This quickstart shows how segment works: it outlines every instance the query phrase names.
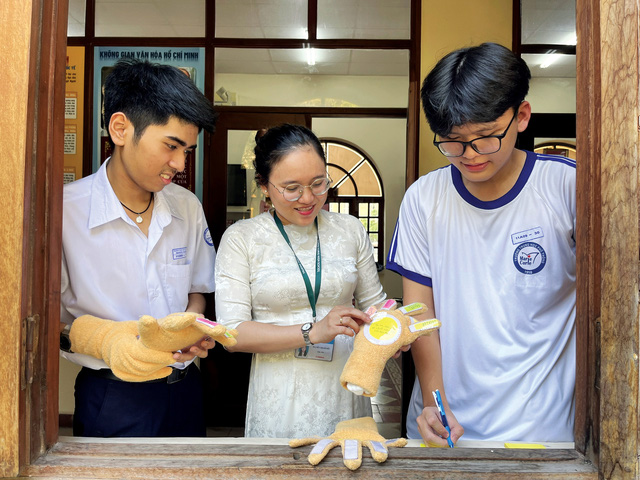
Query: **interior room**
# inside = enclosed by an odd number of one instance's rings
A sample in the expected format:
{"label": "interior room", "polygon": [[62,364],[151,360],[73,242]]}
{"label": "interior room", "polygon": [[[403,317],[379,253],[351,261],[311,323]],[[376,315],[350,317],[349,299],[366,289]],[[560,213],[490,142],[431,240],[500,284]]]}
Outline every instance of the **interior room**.
{"label": "interior room", "polygon": [[[415,45],[418,34],[412,26],[412,1],[318,2],[315,38],[336,42],[320,49],[298,40],[307,38],[308,5],[297,1],[292,8],[286,2],[216,1],[214,47],[187,47],[189,40],[207,36],[205,1],[190,1],[177,12],[172,2],[153,1],[128,2],[125,9],[118,1],[95,1],[94,53],[87,52],[86,0],[71,0],[69,6],[68,37],[69,62],[75,62],[75,83],[67,82],[67,98],[78,98],[76,118],[66,120],[67,138],[75,138],[75,151],[65,156],[67,181],[95,171],[106,157],[104,150],[106,131],[99,127],[99,92],[106,72],[115,61],[126,54],[159,59],[170,59],[177,66],[189,69],[196,84],[205,89],[211,67],[205,64],[212,53],[214,101],[222,116],[214,141],[227,158],[214,148],[210,157],[215,165],[227,163],[226,171],[213,166],[205,170],[202,150],[194,160],[194,171],[184,174],[187,185],[212,212],[223,198],[207,202],[205,191],[220,190],[220,175],[226,175],[226,215],[208,216],[215,239],[233,222],[260,214],[265,208],[265,198],[254,182],[253,155],[256,129],[270,124],[268,119],[258,120],[257,128],[225,128],[225,115],[239,115],[238,124],[249,126],[241,117],[273,111],[305,112],[305,121],[325,144],[331,176],[339,187],[328,209],[358,216],[372,239],[381,282],[389,297],[402,299],[401,277],[383,268],[405,188],[415,174],[407,162],[410,129],[425,130],[421,115],[417,125],[409,125],[411,69],[419,64]],[[575,3],[569,0],[542,5],[534,1],[522,1],[519,23],[521,44],[511,46],[521,52],[533,72],[529,99],[536,114],[575,114],[576,83],[575,60]],[[392,360],[385,374],[390,394],[373,401],[376,418],[393,437],[402,434],[402,360]],[[73,408],[73,383],[80,367],[60,359],[60,409],[62,429],[69,429]],[[566,156],[575,157],[575,131],[566,138],[564,130],[555,136],[553,130],[536,135],[534,148],[557,151],[560,143]],[[209,435],[242,435],[242,410],[230,425],[209,424]],[[82,73],[85,60],[94,62],[93,87],[93,104],[80,100],[92,81]],[[419,175],[445,164],[439,154],[429,151],[427,160],[419,162]],[[83,153],[82,130],[90,129],[93,137],[93,154]],[[163,37],[181,37],[181,49],[157,45]],[[277,48],[277,41],[299,44],[296,48]],[[338,151],[353,153],[353,159],[338,160]],[[354,48],[342,48],[337,39],[349,39]],[[226,354],[215,352],[219,362],[229,363]],[[231,409],[243,401],[234,399],[227,407]],[[542,49],[538,45],[556,45],[557,49]],[[405,376],[412,374],[407,358]],[[210,394],[214,402],[218,394],[214,390]],[[431,58],[436,59],[439,52],[434,50]]]}
{"label": "interior room", "polygon": [[[536,0],[462,1],[454,6],[433,0],[124,0],[35,0],[29,5],[3,4],[0,13],[17,31],[0,33],[0,51],[16,56],[16,69],[0,73],[7,90],[9,122],[23,125],[11,161],[21,166],[17,179],[0,181],[9,193],[2,271],[8,290],[0,302],[18,320],[7,329],[8,342],[21,353],[0,367],[8,392],[0,402],[1,477],[82,478],[172,478],[215,474],[245,478],[313,475],[332,479],[344,474],[343,455],[336,450],[311,471],[305,453],[291,453],[285,441],[253,444],[243,439],[251,354],[231,353],[218,346],[198,362],[205,381],[204,403],[210,407],[205,439],[180,438],[171,443],[149,439],[90,439],[71,436],[75,379],[80,367],[58,356],[62,186],[96,172],[111,153],[102,114],[103,81],[119,58],[138,58],[179,67],[214,105],[219,115],[215,135],[201,133],[176,183],[194,193],[202,205],[216,248],[225,230],[238,221],[254,218],[269,209],[269,201],[254,182],[253,151],[257,130],[283,123],[306,125],[320,138],[333,186],[325,209],[358,217],[371,242],[380,281],[388,297],[402,302],[402,278],[385,267],[402,199],[408,187],[423,175],[449,164],[436,148],[420,104],[420,83],[438,60],[450,50],[487,41],[505,45],[527,62],[532,75],[528,97],[533,112],[527,131],[518,137],[518,148],[577,160],[577,340],[575,441],[541,448],[465,445],[473,449],[425,449],[417,439],[406,449],[394,449],[382,469],[368,454],[359,473],[370,478],[407,478],[416,472],[429,478],[459,478],[462,470],[482,478],[570,478],[634,478],[637,472],[638,418],[638,218],[637,165],[638,6],[595,0]],[[403,435],[415,370],[410,351],[387,363],[378,395],[372,399],[374,419],[385,439]],[[214,320],[213,296],[208,296],[206,316]]]}

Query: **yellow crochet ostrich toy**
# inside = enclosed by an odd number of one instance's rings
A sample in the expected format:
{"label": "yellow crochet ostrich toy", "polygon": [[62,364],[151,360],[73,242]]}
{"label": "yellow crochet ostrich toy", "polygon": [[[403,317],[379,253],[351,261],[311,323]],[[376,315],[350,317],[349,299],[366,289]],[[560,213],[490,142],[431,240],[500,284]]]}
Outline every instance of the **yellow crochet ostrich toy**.
{"label": "yellow crochet ostrich toy", "polygon": [[173,353],[196,343],[204,337],[210,337],[224,346],[232,346],[236,344],[237,331],[228,329],[222,325],[204,318],[203,315],[189,312],[172,313],[160,320],[144,314],[138,321],[124,321],[120,322],[102,319],[91,315],[84,315],[74,320],[70,332],[71,348],[74,353],[86,354],[104,360],[116,376],[123,380],[131,382],[142,382],[167,377],[173,370],[168,366],[174,364]]}

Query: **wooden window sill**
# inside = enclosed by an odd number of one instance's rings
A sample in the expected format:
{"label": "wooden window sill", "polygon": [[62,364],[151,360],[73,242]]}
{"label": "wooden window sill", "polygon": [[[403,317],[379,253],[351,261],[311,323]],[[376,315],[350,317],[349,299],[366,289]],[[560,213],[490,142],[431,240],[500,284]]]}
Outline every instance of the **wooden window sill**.
{"label": "wooden window sill", "polygon": [[[21,476],[44,478],[157,478],[161,479],[242,478],[299,478],[307,475],[316,478],[350,478],[355,474],[344,467],[340,448],[334,448],[318,466],[311,466],[306,459],[312,446],[291,449],[284,439],[205,438],[199,439],[104,439],[60,437],[59,441],[45,454],[21,472]],[[410,445],[404,448],[392,448],[387,461],[379,465],[372,459],[367,449],[363,448],[363,464],[355,473],[370,479],[406,479],[410,478],[431,479],[453,479],[468,478],[471,474],[474,479],[495,478],[499,475],[512,479],[598,479],[598,470],[569,444],[543,449],[505,449],[488,443],[486,448],[468,448],[472,444],[453,449],[415,448],[420,442],[410,441]]]}

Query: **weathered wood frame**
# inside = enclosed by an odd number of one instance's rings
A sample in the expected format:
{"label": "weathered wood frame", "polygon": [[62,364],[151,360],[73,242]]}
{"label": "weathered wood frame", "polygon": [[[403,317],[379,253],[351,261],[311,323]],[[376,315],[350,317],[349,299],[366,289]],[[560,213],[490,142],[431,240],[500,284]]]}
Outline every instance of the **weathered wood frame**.
{"label": "weathered wood frame", "polygon": [[[303,474],[335,478],[354,475],[342,468],[339,452],[335,452],[317,469],[306,465],[305,450],[294,453],[283,446],[253,448],[226,446],[199,447],[194,443],[164,447],[152,442],[132,442],[109,448],[89,442],[56,442],[57,395],[57,362],[53,362],[56,342],[56,263],[59,259],[60,191],[55,185],[61,172],[60,76],[61,33],[56,30],[56,15],[66,9],[66,0],[46,2],[32,0],[33,13],[18,0],[8,0],[0,5],[1,18],[13,27],[0,30],[0,51],[5,59],[10,51],[13,69],[0,69],[7,115],[0,118],[0,128],[16,135],[0,135],[3,156],[18,172],[0,177],[0,183],[6,195],[0,247],[0,271],[5,286],[0,301],[7,319],[4,331],[6,349],[20,352],[0,362],[3,387],[0,397],[0,476],[78,477],[99,476],[182,478],[187,474],[196,478],[211,476],[214,471],[238,478],[258,475],[295,478]],[[577,465],[585,466],[580,450],[598,467],[600,478],[635,478],[638,471],[638,293],[639,289],[638,124],[638,4],[632,0],[577,0],[578,36],[578,232],[578,340],[582,347],[578,357],[576,429],[577,451],[540,452],[508,451],[496,453],[486,450],[394,450],[388,463],[377,466],[368,459],[356,475],[412,478],[496,478],[498,471],[511,478],[568,478],[596,478],[598,473],[591,469],[577,471]],[[33,298],[43,298],[40,342],[34,342],[34,381],[29,388],[20,379],[29,360],[26,319]],[[37,457],[51,446],[50,453]]]}
{"label": "weathered wood frame", "polygon": [[578,219],[578,294],[579,344],[588,345],[578,356],[576,426],[576,443],[598,465],[601,478],[636,478],[638,473],[638,365],[639,219],[638,171],[639,143],[639,7],[636,1],[577,0],[578,47],[577,52],[577,71]]}

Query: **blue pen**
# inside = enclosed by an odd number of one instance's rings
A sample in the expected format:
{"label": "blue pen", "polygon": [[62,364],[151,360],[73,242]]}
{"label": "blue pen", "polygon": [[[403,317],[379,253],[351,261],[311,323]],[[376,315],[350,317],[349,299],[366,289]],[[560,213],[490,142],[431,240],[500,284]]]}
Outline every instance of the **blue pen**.
{"label": "blue pen", "polygon": [[440,414],[442,423],[445,428],[449,434],[447,441],[450,448],[454,448],[454,445],[451,439],[451,432],[446,416],[441,397],[440,393],[438,389],[432,392],[435,402]]}

